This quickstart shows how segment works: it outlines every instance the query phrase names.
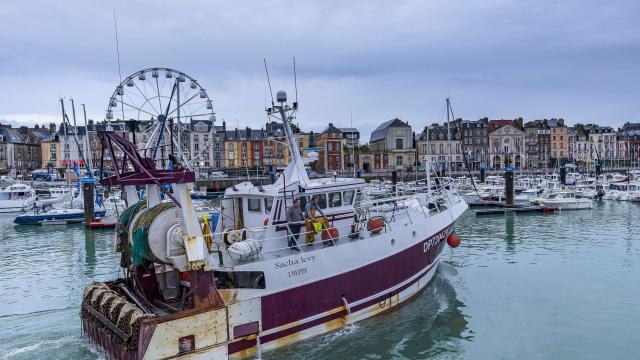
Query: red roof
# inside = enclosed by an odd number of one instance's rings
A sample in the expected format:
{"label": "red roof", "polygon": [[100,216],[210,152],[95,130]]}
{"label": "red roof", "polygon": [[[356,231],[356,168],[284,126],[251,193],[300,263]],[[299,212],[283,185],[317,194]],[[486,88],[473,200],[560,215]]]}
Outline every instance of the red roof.
{"label": "red roof", "polygon": [[488,123],[489,131],[490,133],[506,125],[510,125],[516,128],[518,128],[515,123],[511,120],[499,119],[501,120],[489,120]]}
{"label": "red roof", "polygon": [[502,119],[500,120],[491,120],[488,122],[489,126],[492,126],[497,128],[501,127],[505,125],[510,125],[514,126],[513,122],[512,120],[508,120]]}

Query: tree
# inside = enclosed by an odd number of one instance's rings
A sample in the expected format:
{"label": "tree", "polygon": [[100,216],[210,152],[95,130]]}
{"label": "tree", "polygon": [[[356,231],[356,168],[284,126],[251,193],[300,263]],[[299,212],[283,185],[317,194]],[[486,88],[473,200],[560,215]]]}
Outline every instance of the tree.
{"label": "tree", "polygon": [[521,129],[523,128],[523,122],[524,122],[522,117],[518,117],[514,119],[514,123],[516,126],[517,127]]}

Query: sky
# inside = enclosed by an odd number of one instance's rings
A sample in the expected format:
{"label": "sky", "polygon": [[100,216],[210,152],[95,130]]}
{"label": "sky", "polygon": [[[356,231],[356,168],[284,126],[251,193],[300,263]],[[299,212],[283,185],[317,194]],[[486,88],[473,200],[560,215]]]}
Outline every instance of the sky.
{"label": "sky", "polygon": [[117,59],[113,12],[117,17],[122,77],[148,67],[170,67],[196,78],[212,99],[219,125],[224,119],[229,127],[261,127],[267,119],[264,110],[267,86],[263,58],[268,62],[274,92],[282,88],[294,96],[292,57],[296,56],[299,110],[296,120],[304,130],[321,131],[329,122],[341,127],[358,127],[365,142],[377,124],[396,117],[409,122],[418,133],[428,124],[446,121],[445,98],[450,97],[455,116],[466,119],[522,117],[526,120],[561,117],[570,124],[594,122],[617,127],[628,121],[640,121],[639,94],[640,60],[640,1],[481,0],[379,1],[210,1],[92,1],[88,0],[42,1],[4,1],[0,11],[0,122],[60,123],[59,98],[64,97],[86,104],[89,118],[103,121],[109,98],[120,81]]}

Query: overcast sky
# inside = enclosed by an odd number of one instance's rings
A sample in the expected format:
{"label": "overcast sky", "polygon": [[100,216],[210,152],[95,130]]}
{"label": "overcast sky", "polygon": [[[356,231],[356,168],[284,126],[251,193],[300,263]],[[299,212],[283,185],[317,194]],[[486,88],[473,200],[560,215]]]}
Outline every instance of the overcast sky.
{"label": "overcast sky", "polygon": [[339,126],[349,126],[351,113],[365,140],[376,125],[395,116],[408,121],[416,130],[445,119],[445,97],[451,97],[455,116],[467,119],[523,117],[528,120],[563,116],[568,122],[596,122],[617,127],[626,121],[640,121],[639,95],[640,71],[640,1],[481,0],[477,1],[428,0],[416,1],[131,1],[5,1],[0,8],[0,121],[60,122],[59,97],[69,97],[86,104],[90,118],[103,120],[109,97],[119,82],[112,11],[117,13],[123,77],[146,67],[162,66],[178,69],[197,79],[213,99],[219,122],[225,119],[228,127],[243,126],[260,127],[265,121],[264,107],[266,83],[262,58],[266,58],[270,66],[273,87],[294,94],[291,57],[297,58],[300,110],[298,121],[305,130],[322,130],[330,121]]}

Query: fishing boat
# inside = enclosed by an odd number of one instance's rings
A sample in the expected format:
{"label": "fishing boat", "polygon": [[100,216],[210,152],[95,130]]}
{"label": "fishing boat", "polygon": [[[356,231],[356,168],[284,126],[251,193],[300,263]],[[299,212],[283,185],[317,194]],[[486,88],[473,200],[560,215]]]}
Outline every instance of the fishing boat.
{"label": "fishing boat", "polygon": [[0,213],[5,213],[24,212],[33,208],[37,198],[34,189],[25,184],[16,183],[6,187],[0,191]]}
{"label": "fishing boat", "polygon": [[[366,184],[362,179],[335,177],[310,180],[289,123],[291,107],[286,104],[286,93],[281,91],[269,113],[281,115],[292,160],[272,185],[258,186],[246,181],[226,189],[221,203],[221,211],[210,224],[195,214],[189,190],[196,174],[187,170],[157,170],[151,159],[141,157],[129,141],[113,132],[99,132],[100,142],[109,149],[118,148],[125,156],[119,159],[114,156],[116,174],[100,180],[104,184],[124,187],[128,207],[120,216],[115,247],[121,254],[126,276],[112,281],[91,283],[85,288],[81,308],[82,327],[85,334],[111,358],[125,359],[200,358],[219,360],[243,358],[346,326],[396,307],[415,296],[429,284],[436,271],[443,250],[448,242],[456,247],[460,239],[453,233],[455,220],[468,208],[462,198],[444,184],[434,192],[396,197],[397,208],[371,214],[367,203],[357,201]],[[318,204],[325,214],[313,224],[322,224],[318,234],[315,225],[308,231],[303,230],[297,243],[288,236],[292,226],[286,220],[286,212],[296,198],[305,203],[313,196],[320,198]],[[139,200],[135,186],[145,186],[147,198]],[[161,201],[161,192],[171,202]]]}

